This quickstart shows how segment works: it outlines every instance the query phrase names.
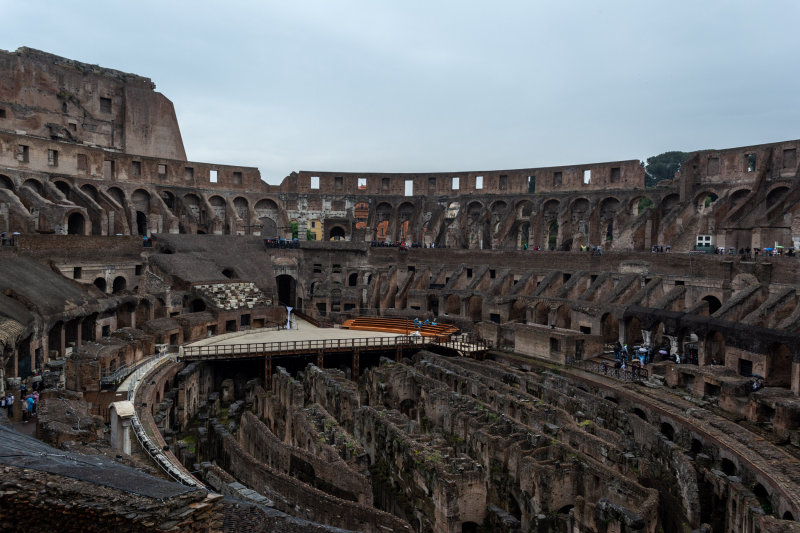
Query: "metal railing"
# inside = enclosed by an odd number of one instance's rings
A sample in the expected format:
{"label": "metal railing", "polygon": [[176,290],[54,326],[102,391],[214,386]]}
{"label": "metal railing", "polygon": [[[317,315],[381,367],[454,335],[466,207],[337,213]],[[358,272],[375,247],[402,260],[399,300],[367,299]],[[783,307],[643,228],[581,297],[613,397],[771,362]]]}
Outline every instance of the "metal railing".
{"label": "metal railing", "polygon": [[649,379],[649,373],[648,369],[633,365],[627,366],[625,370],[621,368],[616,368],[611,364],[593,360],[581,360],[567,359],[566,364],[577,367],[587,371],[628,382],[645,381]]}
{"label": "metal railing", "polygon": [[341,339],[325,339],[286,341],[281,341],[262,343],[198,346],[188,346],[182,347],[179,357],[183,359],[202,359],[224,357],[249,357],[267,354],[276,355],[306,353],[314,353],[330,351],[352,351],[358,349],[386,349],[420,347],[435,344],[466,352],[486,350],[490,347],[486,341],[474,340],[453,339],[448,336],[431,337],[417,336],[408,336],[355,338]]}

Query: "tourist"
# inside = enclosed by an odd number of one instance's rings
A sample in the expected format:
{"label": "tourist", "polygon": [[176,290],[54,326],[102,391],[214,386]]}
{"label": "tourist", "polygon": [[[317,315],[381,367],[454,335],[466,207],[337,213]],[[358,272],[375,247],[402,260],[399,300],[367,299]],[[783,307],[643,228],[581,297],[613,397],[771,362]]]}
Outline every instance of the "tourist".
{"label": "tourist", "polygon": [[9,419],[13,419],[13,413],[14,395],[10,393],[7,396],[6,400],[6,404],[8,417]]}
{"label": "tourist", "polygon": [[24,398],[21,397],[21,407],[22,419],[23,423],[27,423],[28,421],[28,409],[27,405],[28,405]]}
{"label": "tourist", "polygon": [[27,396],[26,403],[26,407],[29,414],[31,416],[35,415],[35,402],[34,397],[32,394]]}

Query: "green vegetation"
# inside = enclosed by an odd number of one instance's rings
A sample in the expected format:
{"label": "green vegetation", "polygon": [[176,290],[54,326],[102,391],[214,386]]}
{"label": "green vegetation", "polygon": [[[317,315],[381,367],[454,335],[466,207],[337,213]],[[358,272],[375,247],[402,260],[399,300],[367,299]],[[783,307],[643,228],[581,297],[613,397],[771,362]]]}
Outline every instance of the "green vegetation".
{"label": "green vegetation", "polygon": [[663,180],[672,179],[684,161],[688,158],[691,153],[678,151],[670,151],[654,156],[648,158],[645,167],[645,187],[654,187],[658,182]]}

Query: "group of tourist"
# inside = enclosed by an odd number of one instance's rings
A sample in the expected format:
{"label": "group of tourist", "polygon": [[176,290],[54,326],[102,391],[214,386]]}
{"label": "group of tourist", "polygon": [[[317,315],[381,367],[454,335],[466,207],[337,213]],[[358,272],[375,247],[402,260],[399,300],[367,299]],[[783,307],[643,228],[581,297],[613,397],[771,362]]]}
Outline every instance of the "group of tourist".
{"label": "group of tourist", "polygon": [[269,238],[264,240],[265,246],[267,248],[299,248],[299,240],[296,238],[290,239],[292,240],[281,238]]}
{"label": "group of tourist", "polygon": [[[29,421],[29,418],[36,415],[39,398],[39,394],[36,389],[31,393],[27,393],[23,385],[20,392],[20,397],[22,421],[26,423]],[[4,397],[0,395],[0,408],[5,408],[9,420],[13,419],[14,413],[14,405],[16,398],[12,392],[8,392]]]}
{"label": "group of tourist", "polygon": [[0,245],[5,246],[16,246],[17,239],[19,235],[19,232],[14,232],[10,233],[6,232],[0,232]]}

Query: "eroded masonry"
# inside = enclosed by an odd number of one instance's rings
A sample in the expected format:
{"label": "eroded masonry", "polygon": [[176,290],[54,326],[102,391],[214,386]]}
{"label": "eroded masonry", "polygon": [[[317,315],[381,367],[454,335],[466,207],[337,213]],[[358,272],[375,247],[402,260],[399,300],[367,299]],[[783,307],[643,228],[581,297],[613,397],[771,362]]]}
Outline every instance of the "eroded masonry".
{"label": "eroded masonry", "polygon": [[[174,108],[149,79],[24,48],[0,54],[0,394],[16,398],[0,419],[19,430],[24,396],[36,389],[35,439],[0,427],[0,526],[93,530],[515,532],[800,531],[800,312],[800,177],[796,141],[691,153],[673,178],[647,188],[639,160],[524,169],[395,174],[297,171],[275,186],[264,183],[257,168],[187,161]],[[398,336],[278,340],[283,333],[303,336],[304,331],[384,331]]]}

